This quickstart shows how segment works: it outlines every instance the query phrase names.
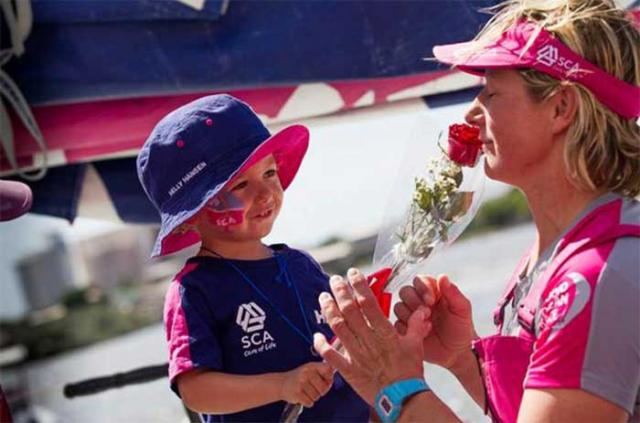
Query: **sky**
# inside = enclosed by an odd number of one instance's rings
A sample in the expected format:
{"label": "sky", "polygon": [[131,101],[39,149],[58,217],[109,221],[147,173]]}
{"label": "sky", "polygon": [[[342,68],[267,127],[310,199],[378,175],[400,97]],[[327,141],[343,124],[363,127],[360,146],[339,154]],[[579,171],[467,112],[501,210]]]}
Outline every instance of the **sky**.
{"label": "sky", "polygon": [[[386,106],[365,109],[334,116],[310,119],[301,122],[309,127],[311,134],[309,150],[295,179],[286,192],[282,210],[271,234],[264,240],[268,243],[284,242],[296,248],[309,248],[334,237],[354,238],[375,233],[381,224],[388,209],[387,199],[395,186],[399,171],[411,160],[427,161],[429,157],[438,154],[436,143],[438,133],[451,123],[461,122],[467,106],[463,104],[429,111],[419,99]],[[62,219],[28,214],[14,221],[0,224],[0,318],[15,317],[23,312],[25,305],[15,268],[17,261],[24,256],[45,250],[53,234],[59,234],[69,243],[122,227],[119,223],[79,217],[72,225]],[[505,191],[505,185],[489,181],[486,198]]]}

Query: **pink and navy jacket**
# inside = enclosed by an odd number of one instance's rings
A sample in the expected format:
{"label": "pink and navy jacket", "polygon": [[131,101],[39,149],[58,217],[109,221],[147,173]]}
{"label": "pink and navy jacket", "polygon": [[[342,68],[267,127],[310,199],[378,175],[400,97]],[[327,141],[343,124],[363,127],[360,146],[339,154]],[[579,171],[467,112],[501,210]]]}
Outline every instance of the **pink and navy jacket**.
{"label": "pink and navy jacket", "polygon": [[480,360],[487,397],[487,410],[495,421],[516,422],[524,389],[580,389],[601,397],[625,409],[634,421],[639,421],[640,402],[640,202],[608,193],[591,204],[549,250],[542,254],[530,276],[525,277],[526,259],[522,261],[499,302],[494,317],[499,334],[474,341],[473,348]]}

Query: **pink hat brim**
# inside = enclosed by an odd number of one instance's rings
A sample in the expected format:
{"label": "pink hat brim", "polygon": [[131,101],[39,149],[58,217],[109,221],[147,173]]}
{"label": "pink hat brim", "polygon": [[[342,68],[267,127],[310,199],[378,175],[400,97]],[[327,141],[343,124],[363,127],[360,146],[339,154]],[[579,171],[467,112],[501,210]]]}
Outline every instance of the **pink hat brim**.
{"label": "pink hat brim", "polygon": [[473,53],[467,53],[473,51],[476,43],[473,41],[437,46],[433,48],[434,55],[438,61],[458,68],[463,71],[477,75],[482,75],[486,69],[509,69],[521,67],[530,67],[531,65],[526,54],[520,57],[520,52],[510,50],[502,46],[494,46],[489,49],[480,50]]}
{"label": "pink hat brim", "polygon": [[283,189],[286,189],[291,183],[297,173],[308,148],[309,140],[309,132],[307,128],[301,125],[291,125],[281,130],[263,142],[259,147],[255,149],[230,179],[246,170],[269,155],[274,154],[278,164],[278,174]]}

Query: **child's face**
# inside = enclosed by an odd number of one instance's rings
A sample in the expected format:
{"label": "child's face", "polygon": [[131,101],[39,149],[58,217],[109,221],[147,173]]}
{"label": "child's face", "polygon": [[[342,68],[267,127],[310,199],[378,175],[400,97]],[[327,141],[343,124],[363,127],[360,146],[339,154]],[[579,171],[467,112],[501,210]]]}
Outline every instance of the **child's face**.
{"label": "child's face", "polygon": [[224,228],[207,221],[206,210],[200,213],[205,215],[200,219],[199,229],[202,237],[212,236],[218,241],[224,240],[233,241],[246,241],[259,240],[269,234],[275,220],[279,213],[283,199],[283,190],[277,172],[277,164],[273,155],[269,155],[230,181],[224,189],[224,192],[230,194],[242,203],[243,211],[243,219],[241,223]]}

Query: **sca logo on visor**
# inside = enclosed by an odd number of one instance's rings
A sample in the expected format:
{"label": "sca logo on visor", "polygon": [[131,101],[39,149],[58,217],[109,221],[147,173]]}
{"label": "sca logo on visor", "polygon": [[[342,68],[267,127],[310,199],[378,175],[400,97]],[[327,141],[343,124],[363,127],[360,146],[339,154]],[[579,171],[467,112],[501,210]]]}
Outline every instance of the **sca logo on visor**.
{"label": "sca logo on visor", "polygon": [[568,59],[559,55],[558,48],[548,44],[541,48],[537,53],[536,60],[541,63],[549,67],[553,67],[567,75],[572,74],[570,75],[579,76],[580,68],[577,62]]}
{"label": "sca logo on visor", "polygon": [[266,314],[263,309],[254,302],[242,304],[238,307],[236,318],[236,322],[246,334],[240,338],[243,350],[243,356],[248,357],[266,351],[273,349],[277,346],[273,337],[265,328]]}

